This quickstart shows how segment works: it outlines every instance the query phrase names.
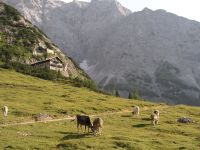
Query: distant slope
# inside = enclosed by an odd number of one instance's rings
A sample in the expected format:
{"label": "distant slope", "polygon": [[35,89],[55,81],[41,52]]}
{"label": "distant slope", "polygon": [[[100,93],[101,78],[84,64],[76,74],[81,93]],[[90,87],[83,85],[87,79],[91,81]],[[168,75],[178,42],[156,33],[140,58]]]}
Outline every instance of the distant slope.
{"label": "distant slope", "polygon": [[[13,8],[1,2],[0,3],[0,61],[7,62],[11,61],[14,62],[18,62],[28,64],[30,64],[36,61],[43,60],[44,60],[48,57],[59,56],[63,61],[67,67],[66,76],[74,77],[87,78],[87,75],[74,63],[72,59],[67,57],[60,49],[49,40],[47,36],[43,33],[35,26],[34,26],[22,16],[21,16],[19,12]],[[42,50],[47,49],[50,51],[53,51],[54,54],[49,54],[42,51]]]}
{"label": "distant slope", "polygon": [[[140,94],[145,98],[157,101],[164,101],[177,104],[181,104],[200,105],[200,71],[198,67],[200,62],[198,58],[200,54],[200,23],[198,22],[189,20],[175,15],[162,10],[153,11],[147,8],[142,11],[130,15],[122,20],[107,31],[107,33],[99,37],[99,42],[94,43],[93,49],[90,50],[85,58],[87,62],[87,71],[95,81],[97,81],[104,89],[108,90],[116,88],[126,95],[135,88],[139,90]],[[94,54],[94,50],[99,55]]]}

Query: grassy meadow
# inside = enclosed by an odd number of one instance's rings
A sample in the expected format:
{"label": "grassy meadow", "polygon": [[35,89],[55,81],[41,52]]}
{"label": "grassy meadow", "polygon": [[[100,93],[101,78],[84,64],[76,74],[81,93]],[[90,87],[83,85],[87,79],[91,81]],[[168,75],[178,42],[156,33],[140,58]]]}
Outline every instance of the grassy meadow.
{"label": "grassy meadow", "polygon": [[[0,114],[0,149],[33,150],[80,150],[110,150],[114,149],[123,150],[165,150],[170,149],[179,150],[196,150],[200,149],[200,108],[181,105],[175,106],[170,106],[163,104],[134,100],[128,100],[100,94],[96,93],[84,88],[78,88],[74,87],[69,84],[65,85],[57,82],[48,81],[20,74],[10,70],[0,69],[0,107],[7,105],[9,108],[9,116],[5,118]],[[78,132],[76,128],[76,122],[73,122],[65,120],[56,122],[38,123],[22,125],[1,126],[6,124],[10,124],[18,122],[24,122],[32,120],[32,116],[39,113],[45,113],[51,115],[55,118],[63,118],[69,115],[81,114],[96,115],[101,117],[104,121],[103,135],[95,137],[90,133]],[[159,125],[153,127],[150,123],[149,116],[153,109],[159,109],[161,114]],[[196,121],[194,124],[182,124],[175,122],[178,118],[183,116],[190,117]],[[130,110],[134,105],[140,106],[141,110],[141,114],[138,118],[133,116],[126,110]],[[122,112],[115,114],[110,112]]]}

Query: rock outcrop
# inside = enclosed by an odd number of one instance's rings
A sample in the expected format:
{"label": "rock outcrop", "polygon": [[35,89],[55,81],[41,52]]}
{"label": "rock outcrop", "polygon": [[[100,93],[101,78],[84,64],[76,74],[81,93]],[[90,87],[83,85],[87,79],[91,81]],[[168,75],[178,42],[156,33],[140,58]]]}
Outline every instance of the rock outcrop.
{"label": "rock outcrop", "polygon": [[21,16],[19,12],[13,8],[1,2],[0,3],[0,61],[9,62],[7,61],[12,61],[29,64],[46,59],[46,57],[54,57],[56,56],[60,58],[64,64],[64,65],[66,69],[64,71],[63,69],[63,74],[67,77],[78,77],[84,79],[88,78],[87,77],[87,76],[82,69],[81,69],[76,65],[72,59],[67,56],[43,33],[35,26],[33,25],[27,20],[22,16]]}

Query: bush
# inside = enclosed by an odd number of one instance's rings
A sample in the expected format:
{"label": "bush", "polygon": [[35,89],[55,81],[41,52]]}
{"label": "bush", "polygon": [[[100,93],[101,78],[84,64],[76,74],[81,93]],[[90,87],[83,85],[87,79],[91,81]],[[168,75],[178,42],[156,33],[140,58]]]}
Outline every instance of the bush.
{"label": "bush", "polygon": [[8,19],[11,19],[15,21],[18,21],[19,19],[20,14],[17,10],[10,6],[5,4],[4,6],[5,8],[6,15]]}
{"label": "bush", "polygon": [[97,87],[95,83],[91,80],[85,79],[81,79],[77,77],[75,78],[71,78],[71,79],[73,83],[76,87],[85,87],[93,90],[97,90]]}
{"label": "bush", "polygon": [[47,80],[60,81],[58,82],[67,83],[70,79],[70,81],[74,86],[79,87],[85,87],[94,91],[101,92],[99,91],[98,90],[96,84],[91,80],[85,79],[81,79],[77,77],[78,78],[67,78],[65,77],[59,72],[47,69],[41,68],[32,67],[32,66],[26,64],[22,64],[18,62],[7,62],[0,66],[1,67],[7,69],[12,69],[16,71],[17,72],[36,77]]}
{"label": "bush", "polygon": [[15,44],[26,47],[31,47],[36,43],[37,37],[37,36],[31,28],[23,28],[19,30],[15,36],[16,38]]}
{"label": "bush", "polygon": [[3,5],[5,9],[5,10],[4,12],[0,14],[0,25],[12,25],[13,20],[14,21],[18,21],[20,18],[20,14],[17,10],[12,7],[8,6],[10,5],[3,4]]}
{"label": "bush", "polygon": [[47,80],[57,80],[58,76],[58,73],[55,71],[47,69],[37,68],[33,67],[29,65],[22,64],[17,62],[10,62],[5,64],[4,64],[0,67],[7,69],[13,69],[18,72],[29,75],[41,78]]}
{"label": "bush", "polygon": [[138,90],[136,89],[134,89],[132,93],[129,93],[129,99],[131,99],[142,100],[142,99]]}
{"label": "bush", "polygon": [[16,45],[2,44],[4,45],[0,45],[0,59],[5,62],[8,62],[13,60],[17,60],[24,61],[30,54],[30,52],[26,49],[24,47],[14,46]]}
{"label": "bush", "polygon": [[117,89],[115,95],[116,97],[120,97],[119,91]]}

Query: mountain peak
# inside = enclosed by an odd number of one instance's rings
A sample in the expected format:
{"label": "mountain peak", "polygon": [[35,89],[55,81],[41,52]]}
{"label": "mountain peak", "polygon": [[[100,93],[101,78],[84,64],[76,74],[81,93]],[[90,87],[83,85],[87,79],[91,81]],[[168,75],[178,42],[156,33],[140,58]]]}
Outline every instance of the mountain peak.
{"label": "mountain peak", "polygon": [[115,2],[117,0],[91,0],[91,2],[95,2],[93,1],[98,2]]}
{"label": "mountain peak", "polygon": [[82,8],[88,5],[88,2],[85,2],[77,0],[74,0],[70,3],[74,4],[79,7]]}
{"label": "mountain peak", "polygon": [[95,5],[100,8],[100,6],[102,10],[103,8],[108,9],[114,9],[118,11],[121,15],[126,16],[130,14],[131,12],[130,10],[124,7],[116,0],[92,0],[91,3],[91,5]]}
{"label": "mountain peak", "polygon": [[120,12],[123,16],[127,16],[127,15],[131,14],[131,11],[123,6],[121,5],[122,4],[117,1],[115,1],[115,4]]}
{"label": "mountain peak", "polygon": [[147,7],[146,7],[141,11],[146,12],[152,12],[154,10],[152,10]]}

